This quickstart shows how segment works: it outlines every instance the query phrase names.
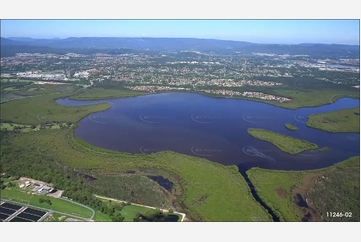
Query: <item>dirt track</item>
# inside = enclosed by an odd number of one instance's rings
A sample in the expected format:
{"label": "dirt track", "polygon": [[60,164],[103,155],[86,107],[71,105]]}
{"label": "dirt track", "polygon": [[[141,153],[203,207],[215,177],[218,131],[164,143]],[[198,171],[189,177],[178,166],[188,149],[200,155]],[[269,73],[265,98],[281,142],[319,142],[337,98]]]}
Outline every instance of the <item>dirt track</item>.
{"label": "dirt track", "polygon": [[[127,202],[125,201],[124,201],[116,199],[105,197],[97,195],[93,195],[99,198],[113,201],[118,202]],[[178,214],[182,216],[181,221],[182,223],[186,217],[186,214],[184,213],[179,212],[175,211],[173,211],[174,214]],[[157,209],[158,209],[158,208],[145,205],[133,203],[130,204],[135,205],[148,208]],[[165,209],[159,209],[164,212],[169,212],[169,210]]]}

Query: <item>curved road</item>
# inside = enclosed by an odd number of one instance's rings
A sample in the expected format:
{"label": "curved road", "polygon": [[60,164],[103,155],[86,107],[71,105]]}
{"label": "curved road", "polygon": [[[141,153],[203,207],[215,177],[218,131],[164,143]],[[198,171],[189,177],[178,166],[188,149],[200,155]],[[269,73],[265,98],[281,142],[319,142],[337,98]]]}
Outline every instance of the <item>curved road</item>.
{"label": "curved road", "polygon": [[5,202],[12,203],[13,203],[18,205],[36,209],[45,211],[51,214],[54,213],[56,213],[70,217],[82,220],[89,221],[87,222],[93,221],[93,218],[95,214],[95,211],[92,209],[82,204],[80,204],[64,198],[60,198],[62,199],[84,207],[90,209],[88,210],[92,210],[93,215],[89,218],[86,218],[75,215],[70,214],[61,212],[59,211],[48,209],[43,208],[35,206],[28,204],[23,203],[11,200],[1,198],[3,199],[0,200]]}
{"label": "curved road", "polygon": [[59,197],[58,199],[64,200],[74,204],[78,205],[87,209],[91,211],[92,213],[91,217],[87,220],[93,220],[93,219],[95,215],[95,210],[90,207],[89,207],[85,205],[74,201],[63,197]]}
{"label": "curved road", "polygon": [[[98,195],[93,194],[95,195],[94,196],[98,198],[103,199],[109,200],[117,202],[122,202],[126,203],[126,201],[116,199],[102,196]],[[130,203],[133,205],[154,209],[158,209],[158,208],[150,206],[134,203]],[[179,212],[175,211],[173,211],[173,213],[181,215],[182,217],[180,222],[183,222],[186,216],[186,214],[184,213]],[[165,209],[159,209],[164,212],[169,212],[169,210]]]}

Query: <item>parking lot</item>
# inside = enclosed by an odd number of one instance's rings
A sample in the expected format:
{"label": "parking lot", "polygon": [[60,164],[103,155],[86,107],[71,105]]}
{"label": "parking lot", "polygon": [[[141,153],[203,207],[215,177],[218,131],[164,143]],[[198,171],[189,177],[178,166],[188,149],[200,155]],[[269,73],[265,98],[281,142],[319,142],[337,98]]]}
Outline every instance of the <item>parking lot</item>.
{"label": "parking lot", "polygon": [[25,206],[21,206],[6,202],[0,202],[0,221],[3,222],[36,222],[41,221],[49,214],[45,211],[37,210],[38,209],[29,208]]}

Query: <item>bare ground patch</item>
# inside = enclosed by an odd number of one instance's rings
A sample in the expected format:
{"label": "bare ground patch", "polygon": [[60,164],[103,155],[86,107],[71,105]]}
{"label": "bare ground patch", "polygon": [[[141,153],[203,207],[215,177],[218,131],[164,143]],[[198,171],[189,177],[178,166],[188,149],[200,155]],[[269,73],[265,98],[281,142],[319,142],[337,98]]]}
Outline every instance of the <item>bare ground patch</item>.
{"label": "bare ground patch", "polygon": [[278,189],[275,189],[276,194],[281,198],[284,199],[286,199],[288,194],[287,195],[287,191],[281,188],[276,188]]}

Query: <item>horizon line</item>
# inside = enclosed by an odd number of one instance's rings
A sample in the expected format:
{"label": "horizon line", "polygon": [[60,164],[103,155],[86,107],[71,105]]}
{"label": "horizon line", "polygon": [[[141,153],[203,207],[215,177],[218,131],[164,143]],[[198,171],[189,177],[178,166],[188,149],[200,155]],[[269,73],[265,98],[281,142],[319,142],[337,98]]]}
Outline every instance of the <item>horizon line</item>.
{"label": "horizon line", "polygon": [[36,37],[30,37],[20,36],[22,37],[11,36],[7,37],[1,36],[1,37],[6,39],[17,38],[31,39],[38,40],[63,40],[71,38],[122,38],[127,39],[125,38],[146,39],[189,39],[208,40],[225,41],[238,42],[242,42],[254,44],[267,45],[291,45],[312,44],[333,45],[343,45],[356,46],[360,46],[360,39],[358,44],[353,44],[335,43],[313,42],[302,42],[290,44],[282,43],[284,44],[278,43],[260,43],[241,40],[215,38],[189,37],[160,37],[140,36],[134,37],[127,36],[129,37],[121,36],[90,36],[76,37],[72,36],[68,37]]}

